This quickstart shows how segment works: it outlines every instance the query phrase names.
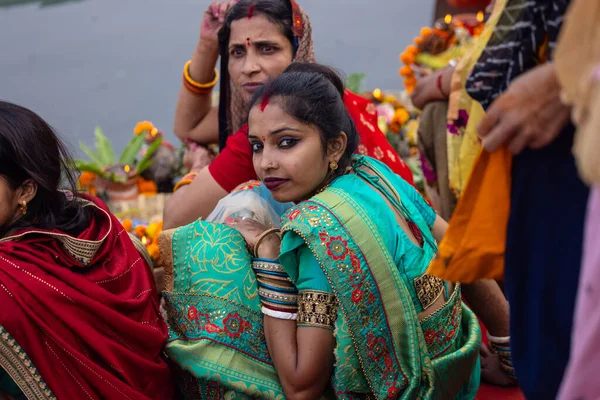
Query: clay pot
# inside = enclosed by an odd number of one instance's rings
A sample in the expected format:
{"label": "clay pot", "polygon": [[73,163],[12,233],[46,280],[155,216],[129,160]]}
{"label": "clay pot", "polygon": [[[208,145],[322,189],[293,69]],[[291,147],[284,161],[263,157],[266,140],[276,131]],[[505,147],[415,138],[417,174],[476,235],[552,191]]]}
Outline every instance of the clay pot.
{"label": "clay pot", "polygon": [[127,182],[120,183],[109,181],[103,178],[97,178],[97,191],[106,193],[108,200],[112,202],[132,200],[138,199],[139,191],[137,181],[137,177],[133,177],[126,181]]}

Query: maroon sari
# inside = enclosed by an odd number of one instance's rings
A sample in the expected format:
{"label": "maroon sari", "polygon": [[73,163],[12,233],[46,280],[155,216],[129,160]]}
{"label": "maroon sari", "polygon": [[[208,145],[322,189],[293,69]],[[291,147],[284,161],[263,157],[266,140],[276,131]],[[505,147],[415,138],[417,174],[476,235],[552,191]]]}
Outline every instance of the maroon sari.
{"label": "maroon sari", "polygon": [[29,399],[170,399],[173,395],[170,372],[162,356],[162,348],[167,336],[167,329],[160,315],[156,290],[150,268],[118,221],[98,199],[85,198],[91,217],[89,226],[76,238],[57,231],[26,230],[0,241],[0,364]]}

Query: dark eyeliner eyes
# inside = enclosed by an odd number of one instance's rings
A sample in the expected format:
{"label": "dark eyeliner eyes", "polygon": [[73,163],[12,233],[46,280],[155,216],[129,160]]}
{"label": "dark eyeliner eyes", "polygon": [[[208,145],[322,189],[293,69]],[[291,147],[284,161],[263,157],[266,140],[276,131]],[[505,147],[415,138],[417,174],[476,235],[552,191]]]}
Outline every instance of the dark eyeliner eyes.
{"label": "dark eyeliner eyes", "polygon": [[297,144],[298,140],[297,139],[285,138],[279,141],[278,147],[282,148],[283,149],[290,148]]}
{"label": "dark eyeliner eyes", "polygon": [[253,142],[255,143],[251,143],[251,148],[253,153],[259,152],[263,147],[263,144],[258,142]]}
{"label": "dark eyeliner eyes", "polygon": [[[277,147],[281,149],[289,149],[295,146],[299,141],[299,139],[291,138],[283,138],[278,142]],[[253,153],[255,153],[259,152],[264,148],[264,144],[260,142],[251,142],[250,145]]]}

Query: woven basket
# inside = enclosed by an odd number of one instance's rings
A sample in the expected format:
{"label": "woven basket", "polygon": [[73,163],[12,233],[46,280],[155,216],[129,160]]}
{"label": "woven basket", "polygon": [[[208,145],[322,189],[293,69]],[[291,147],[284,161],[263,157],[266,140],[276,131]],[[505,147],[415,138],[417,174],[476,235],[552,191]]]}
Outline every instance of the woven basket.
{"label": "woven basket", "polygon": [[162,221],[162,219],[165,203],[170,194],[160,193],[152,196],[140,195],[135,200],[119,201],[109,203],[109,207],[112,213],[119,219],[138,219],[143,221],[152,222]]}

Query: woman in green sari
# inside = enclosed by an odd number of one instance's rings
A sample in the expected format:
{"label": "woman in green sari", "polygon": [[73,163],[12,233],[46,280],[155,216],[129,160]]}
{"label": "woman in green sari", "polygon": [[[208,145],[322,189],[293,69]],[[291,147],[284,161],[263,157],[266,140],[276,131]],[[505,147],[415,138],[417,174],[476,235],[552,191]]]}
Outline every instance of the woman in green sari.
{"label": "woman in green sari", "polygon": [[[430,261],[437,251],[436,240],[442,236],[446,225],[412,187],[375,159],[352,155],[359,138],[343,104],[343,83],[333,71],[318,65],[292,65],[285,73],[259,90],[252,100],[248,121],[255,171],[277,203],[295,202],[282,217],[280,233],[268,220],[257,221],[249,214],[234,212],[224,220],[229,226],[200,221],[164,234],[161,242],[167,273],[166,307],[170,329],[167,353],[181,369],[182,387],[188,398],[283,398],[294,399],[339,398],[473,399],[479,384],[479,351],[481,336],[476,316],[461,302],[461,287],[424,274]],[[255,255],[252,259],[245,246]]]}

